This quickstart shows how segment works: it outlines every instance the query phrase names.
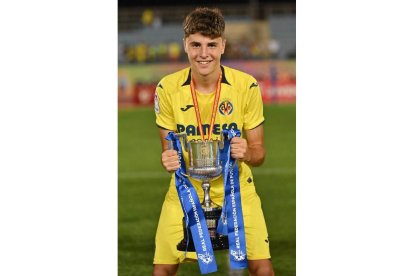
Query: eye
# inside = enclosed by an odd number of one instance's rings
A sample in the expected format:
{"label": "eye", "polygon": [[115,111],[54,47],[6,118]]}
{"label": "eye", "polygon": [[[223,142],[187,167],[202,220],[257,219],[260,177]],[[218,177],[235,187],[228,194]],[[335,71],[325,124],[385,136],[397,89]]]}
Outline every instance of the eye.
{"label": "eye", "polygon": [[193,48],[200,48],[201,44],[197,43],[192,43],[191,46]]}

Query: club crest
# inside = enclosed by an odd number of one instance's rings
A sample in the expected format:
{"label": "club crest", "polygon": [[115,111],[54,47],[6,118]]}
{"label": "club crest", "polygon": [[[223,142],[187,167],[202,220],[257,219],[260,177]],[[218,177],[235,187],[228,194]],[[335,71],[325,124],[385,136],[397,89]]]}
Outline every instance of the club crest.
{"label": "club crest", "polygon": [[213,260],[213,256],[211,255],[207,252],[204,254],[198,254],[198,258],[205,264],[208,264],[212,262]]}
{"label": "club crest", "polygon": [[231,254],[235,259],[236,261],[240,261],[244,260],[246,255],[243,251],[239,250],[237,251],[231,250]]}
{"label": "club crest", "polygon": [[233,111],[233,107],[232,103],[228,100],[225,100],[221,102],[219,106],[219,110],[220,114],[225,115],[230,115]]}

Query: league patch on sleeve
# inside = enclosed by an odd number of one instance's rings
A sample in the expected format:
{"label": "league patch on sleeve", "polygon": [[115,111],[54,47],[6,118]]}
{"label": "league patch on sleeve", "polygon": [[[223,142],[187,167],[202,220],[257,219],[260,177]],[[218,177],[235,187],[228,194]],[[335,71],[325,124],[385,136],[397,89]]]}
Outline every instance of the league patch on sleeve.
{"label": "league patch on sleeve", "polygon": [[161,113],[160,112],[159,99],[157,92],[155,90],[154,99],[154,110],[156,113],[157,114]]}

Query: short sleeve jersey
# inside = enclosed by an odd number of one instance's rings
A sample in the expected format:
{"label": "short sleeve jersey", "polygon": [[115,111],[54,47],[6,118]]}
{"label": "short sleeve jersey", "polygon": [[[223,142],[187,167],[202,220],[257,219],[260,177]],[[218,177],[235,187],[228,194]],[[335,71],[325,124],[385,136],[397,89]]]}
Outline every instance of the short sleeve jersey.
{"label": "short sleeve jersey", "polygon": [[[219,139],[221,130],[224,129],[239,129],[241,132],[255,128],[264,122],[263,109],[263,104],[260,89],[255,78],[248,74],[226,66],[221,66],[222,73],[220,97],[218,103],[218,107],[212,133],[212,139]],[[200,135],[190,86],[191,80],[191,72],[190,68],[186,68],[163,78],[156,87],[154,102],[154,106],[156,117],[156,123],[158,127],[180,133],[185,132],[188,140],[196,139],[201,139]],[[197,101],[198,101],[203,132],[206,139],[210,128],[209,122],[211,117],[215,93],[200,93],[196,90]],[[240,170],[242,180],[244,174],[248,178],[251,172],[247,165],[242,162]]]}

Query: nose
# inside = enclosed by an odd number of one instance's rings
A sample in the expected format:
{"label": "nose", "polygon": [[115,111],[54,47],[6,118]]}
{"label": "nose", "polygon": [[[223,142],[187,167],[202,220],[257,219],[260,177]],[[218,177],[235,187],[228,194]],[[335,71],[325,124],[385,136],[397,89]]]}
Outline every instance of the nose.
{"label": "nose", "polygon": [[200,47],[200,57],[203,58],[207,58],[208,56],[208,48],[207,46],[204,46]]}

